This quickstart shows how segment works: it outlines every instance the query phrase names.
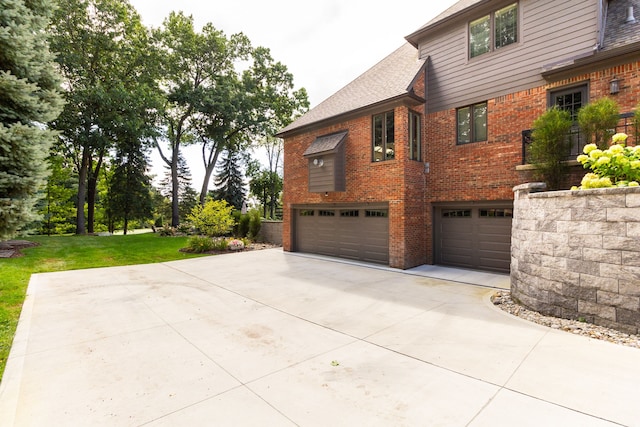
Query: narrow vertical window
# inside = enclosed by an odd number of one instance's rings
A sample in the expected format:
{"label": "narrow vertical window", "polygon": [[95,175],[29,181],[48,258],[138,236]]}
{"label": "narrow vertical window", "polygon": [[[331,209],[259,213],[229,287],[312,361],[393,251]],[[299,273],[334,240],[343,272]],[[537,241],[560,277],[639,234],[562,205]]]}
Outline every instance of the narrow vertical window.
{"label": "narrow vertical window", "polygon": [[469,28],[469,35],[470,57],[473,58],[482,54],[489,52],[491,48],[491,23],[490,16],[486,16],[470,23]]}
{"label": "narrow vertical window", "polygon": [[410,112],[409,119],[409,156],[410,160],[414,160],[421,161],[421,116],[414,112]]}
{"label": "narrow vertical window", "polygon": [[495,29],[494,33],[495,49],[497,49],[517,42],[518,30],[518,22],[517,3],[516,3],[499,10],[495,13]]}
{"label": "narrow vertical window", "polygon": [[373,116],[372,156],[372,160],[375,162],[387,160],[393,160],[395,157],[395,141],[394,118],[394,111],[388,112]]}

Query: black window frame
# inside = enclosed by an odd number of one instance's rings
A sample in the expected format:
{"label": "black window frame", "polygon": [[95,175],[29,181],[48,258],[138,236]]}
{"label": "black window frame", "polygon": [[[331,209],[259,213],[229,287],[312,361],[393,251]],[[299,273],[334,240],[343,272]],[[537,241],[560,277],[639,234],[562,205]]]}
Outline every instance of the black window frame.
{"label": "black window frame", "polygon": [[[469,22],[468,27],[467,45],[468,49],[468,58],[471,60],[482,56],[488,53],[495,52],[512,45],[519,43],[520,39],[520,9],[519,2],[516,1],[498,9],[491,11],[490,13]],[[515,22],[515,30],[509,39],[502,43],[499,42],[499,38],[496,34],[500,27],[496,23],[496,16],[514,6],[516,15]],[[478,46],[484,49],[473,48],[474,24],[487,26],[485,30],[488,33],[487,46]]]}
{"label": "black window frame", "polygon": [[414,111],[409,111],[409,160],[421,161],[422,157],[422,152],[421,148],[422,144],[422,126],[421,122],[422,118],[421,114]]}
{"label": "black window frame", "polygon": [[[481,102],[469,105],[456,109],[456,145],[463,145],[480,142],[484,142],[488,140],[488,105],[487,101]],[[461,112],[469,108],[468,129],[468,140],[461,139],[461,126],[462,124],[460,118]],[[484,110],[484,132],[480,133],[476,128],[477,117],[475,113],[482,107]]]}
{"label": "black window frame", "polygon": [[[372,162],[377,162],[395,160],[395,114],[394,109],[383,113],[377,114],[372,116]],[[377,120],[380,120],[380,126],[378,126]],[[379,152],[375,149],[380,147]]]}

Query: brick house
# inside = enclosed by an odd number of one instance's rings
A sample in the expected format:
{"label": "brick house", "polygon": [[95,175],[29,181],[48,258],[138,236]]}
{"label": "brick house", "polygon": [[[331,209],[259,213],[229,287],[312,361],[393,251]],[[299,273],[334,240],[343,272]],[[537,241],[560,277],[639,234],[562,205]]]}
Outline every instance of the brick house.
{"label": "brick house", "polygon": [[534,120],[550,106],[557,105],[575,113],[583,104],[606,95],[616,99],[624,113],[632,111],[640,100],[640,21],[635,22],[633,7],[640,14],[640,0],[505,0],[461,0],[406,38],[407,42],[373,67],[277,134],[284,139],[283,249],[287,251],[300,251],[380,263],[404,270],[422,264],[437,264],[501,272],[509,272],[513,187],[527,179],[523,149],[523,132],[531,128]]}

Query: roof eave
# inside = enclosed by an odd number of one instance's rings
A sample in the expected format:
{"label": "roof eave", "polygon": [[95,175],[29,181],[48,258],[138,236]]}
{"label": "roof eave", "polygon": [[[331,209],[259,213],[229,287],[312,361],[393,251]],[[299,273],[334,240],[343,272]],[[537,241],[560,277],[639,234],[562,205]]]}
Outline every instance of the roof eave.
{"label": "roof eave", "polygon": [[298,134],[325,127],[335,123],[346,121],[356,117],[359,117],[369,112],[379,110],[383,107],[398,104],[407,104],[413,106],[424,104],[427,101],[413,92],[409,92],[389,99],[372,104],[324,119],[286,131],[279,132],[275,136],[284,139]]}
{"label": "roof eave", "polygon": [[592,67],[600,63],[611,65],[612,61],[618,59],[622,60],[633,56],[640,57],[640,40],[614,49],[597,51],[590,55],[581,55],[574,58],[569,58],[562,64],[558,66],[551,66],[547,68],[543,68],[541,72],[542,77],[548,80],[560,78],[567,73],[574,73],[576,69],[587,67]]}

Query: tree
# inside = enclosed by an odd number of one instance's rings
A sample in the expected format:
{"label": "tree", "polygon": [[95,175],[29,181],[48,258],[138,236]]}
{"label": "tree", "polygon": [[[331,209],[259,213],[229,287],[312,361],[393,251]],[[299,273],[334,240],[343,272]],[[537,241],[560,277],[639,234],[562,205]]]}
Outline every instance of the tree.
{"label": "tree", "polygon": [[219,200],[224,200],[237,210],[241,210],[246,196],[246,190],[244,184],[244,179],[241,168],[241,158],[239,152],[232,149],[228,149],[217,174],[215,184],[218,188],[213,191],[213,198]]}
{"label": "tree", "polygon": [[147,160],[144,153],[136,142],[132,141],[131,146],[120,144],[116,155],[114,169],[109,184],[108,207],[110,220],[123,220],[123,233],[127,235],[129,220],[138,219],[142,220],[151,218],[152,212],[151,184],[149,178],[146,174]]}
{"label": "tree", "polygon": [[[61,117],[52,124],[62,132],[61,154],[73,162],[78,172],[78,194],[76,212],[76,231],[78,235],[93,231],[96,190],[101,168],[109,151],[123,134],[122,127],[127,127],[134,114],[153,111],[155,106],[153,102],[144,109],[139,104],[154,98],[146,93],[154,86],[150,84],[155,67],[150,62],[148,35],[133,7],[125,0],[69,0],[60,3],[51,26],[51,44],[58,53],[58,62],[64,78],[65,95],[67,103]],[[87,214],[85,218],[84,205],[87,201]]]}
{"label": "tree", "polygon": [[47,43],[45,30],[53,8],[51,1],[0,0],[0,239],[10,238],[25,225],[34,220],[35,205],[38,199],[38,192],[44,184],[46,176],[46,159],[51,144],[57,135],[45,126],[47,122],[56,118],[62,107],[62,99],[58,91],[60,78],[54,67],[54,62]]}
{"label": "tree", "polygon": [[196,137],[196,128],[206,97],[211,97],[219,87],[221,82],[227,82],[226,76],[232,76],[235,72],[234,67],[235,63],[246,58],[249,44],[248,40],[243,34],[236,34],[227,39],[223,32],[217,30],[210,24],[205,25],[200,33],[195,32],[192,17],[187,17],[180,13],[171,13],[161,28],[154,32],[155,49],[161,69],[161,81],[165,91],[166,100],[160,125],[169,151],[166,156],[157,138],[156,145],[162,159],[169,167],[171,172],[172,194],[172,215],[171,226],[179,225],[178,174],[178,163],[182,146],[193,142]]}
{"label": "tree", "polygon": [[538,176],[545,181],[549,190],[555,190],[559,189],[566,174],[568,168],[565,162],[566,157],[570,150],[571,142],[569,138],[569,132],[572,126],[571,114],[567,111],[555,107],[548,110],[536,119],[533,124],[534,128],[532,135],[532,142],[530,148],[530,152],[532,163],[537,167],[536,171]]}
{"label": "tree", "polygon": [[578,112],[577,118],[580,127],[586,138],[586,143],[595,143],[600,149],[606,149],[610,138],[615,132],[616,127],[620,118],[619,113],[619,106],[614,100],[605,97],[597,100],[582,107]]}
{"label": "tree", "polygon": [[66,163],[64,158],[53,154],[48,160],[51,173],[47,181],[45,192],[45,202],[40,209],[40,213],[44,219],[42,226],[42,232],[47,235],[54,234],[63,234],[75,231],[74,221],[75,207],[75,194],[77,194],[77,179],[73,174],[73,169]]}

